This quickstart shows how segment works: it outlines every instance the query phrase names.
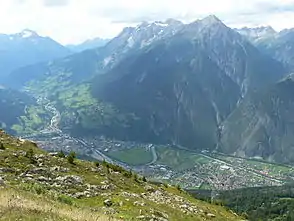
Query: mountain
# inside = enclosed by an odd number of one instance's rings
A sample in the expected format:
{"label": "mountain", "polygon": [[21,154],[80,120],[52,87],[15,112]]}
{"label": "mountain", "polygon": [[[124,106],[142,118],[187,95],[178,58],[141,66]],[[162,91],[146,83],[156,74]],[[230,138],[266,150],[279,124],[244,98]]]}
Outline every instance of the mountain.
{"label": "mountain", "polygon": [[11,133],[16,133],[13,129],[14,126],[20,123],[20,117],[25,115],[25,113],[26,107],[35,103],[35,100],[23,93],[9,89],[8,89],[1,87],[0,90],[0,105],[1,109],[0,114],[0,128],[4,128],[6,130]]}
{"label": "mountain", "polygon": [[[59,81],[71,82],[73,80],[74,83],[83,81],[84,80],[89,80],[92,76],[104,73],[113,67],[128,55],[137,51],[145,48],[154,42],[165,37],[166,36],[175,33],[178,28],[181,27],[182,23],[175,20],[169,19],[165,22],[159,22],[149,23],[145,22],[138,26],[126,28],[116,37],[103,47],[97,49],[87,50],[79,53],[73,54],[67,57],[48,62],[44,62],[41,64],[30,65],[13,71],[6,82],[9,86],[17,88],[25,86],[29,82],[38,80],[40,84],[50,75],[51,77],[59,75]],[[64,77],[63,73],[70,73],[70,77]],[[55,82],[58,84],[61,82]]]}
{"label": "mountain", "polygon": [[66,47],[70,49],[72,51],[76,52],[80,52],[85,50],[97,48],[105,46],[110,40],[110,39],[95,38],[93,39],[87,40],[84,42],[80,44],[75,44],[67,45]]}
{"label": "mountain", "polygon": [[69,50],[50,38],[46,37],[39,36],[36,32],[26,29],[19,33],[15,34],[8,35],[4,34],[0,34],[0,72],[4,75],[8,75],[11,71],[23,66],[59,58],[69,55],[71,53]]}
{"label": "mountain", "polygon": [[293,75],[291,75],[259,92],[254,92],[247,96],[244,100],[222,125],[221,140],[221,151],[227,153],[235,153],[235,155],[245,157],[261,157],[266,160],[287,163],[293,163],[294,159],[293,150],[294,142],[293,138],[294,130],[293,124],[294,120],[292,115],[294,106],[293,107],[294,101],[293,95],[294,91],[294,86]]}
{"label": "mountain", "polygon": [[134,28],[126,28],[115,38],[102,48],[82,52],[53,62],[34,65],[20,69],[11,74],[11,86],[18,88],[22,87],[36,95],[46,97],[52,101],[61,113],[61,127],[76,136],[90,136],[100,134],[123,140],[133,140],[147,142],[179,144],[194,149],[209,149],[214,150],[218,143],[220,132],[220,125],[234,110],[238,104],[249,92],[259,90],[279,80],[287,71],[281,63],[262,53],[245,38],[225,25],[215,16],[208,17],[186,25],[178,21],[170,19],[164,22],[144,23]]}
{"label": "mountain", "polygon": [[47,153],[37,147],[35,143],[14,138],[8,135],[1,130],[0,135],[0,197],[1,219],[6,220],[74,220],[82,221],[107,220],[168,220],[172,221],[183,220],[213,220],[222,221],[239,220],[243,219],[220,206],[214,205],[195,199],[181,189],[165,184],[147,182],[145,178],[112,164],[105,162],[92,162],[77,160],[73,152],[66,156],[63,152],[53,153]]}
{"label": "mountain", "polygon": [[259,27],[261,28],[251,29],[248,28],[237,30],[242,34],[246,36],[259,50],[268,55],[283,63],[290,71],[294,71],[294,55],[293,57],[294,51],[294,29],[289,29],[283,30],[279,32],[275,32],[271,27]]}
{"label": "mountain", "polygon": [[154,43],[148,49],[140,51],[126,58],[104,75],[98,75],[92,85],[94,96],[98,99],[111,104],[117,109],[128,114],[133,113],[135,116],[128,127],[123,127],[119,134],[122,135],[121,139],[136,139],[155,142],[174,143],[198,149],[213,149],[217,143],[218,137],[218,126],[235,108],[239,100],[249,91],[259,89],[279,79],[285,71],[280,63],[261,53],[240,35],[223,24],[220,20],[212,15],[204,19],[182,27],[177,33]]}
{"label": "mountain", "polygon": [[234,29],[242,35],[246,36],[246,37],[252,41],[257,41],[274,37],[278,32],[277,32],[270,26],[260,26],[262,27],[250,28],[246,27],[239,29]]}

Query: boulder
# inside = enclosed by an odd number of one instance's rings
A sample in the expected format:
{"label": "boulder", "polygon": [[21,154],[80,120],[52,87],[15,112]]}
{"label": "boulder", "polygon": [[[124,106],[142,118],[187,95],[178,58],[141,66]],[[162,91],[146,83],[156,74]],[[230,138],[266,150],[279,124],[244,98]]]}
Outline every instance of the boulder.
{"label": "boulder", "polygon": [[110,199],[106,199],[104,202],[104,205],[108,207],[112,206],[113,204],[113,203]]}
{"label": "boulder", "polygon": [[217,216],[211,213],[208,213],[206,216],[210,218],[215,218]]}

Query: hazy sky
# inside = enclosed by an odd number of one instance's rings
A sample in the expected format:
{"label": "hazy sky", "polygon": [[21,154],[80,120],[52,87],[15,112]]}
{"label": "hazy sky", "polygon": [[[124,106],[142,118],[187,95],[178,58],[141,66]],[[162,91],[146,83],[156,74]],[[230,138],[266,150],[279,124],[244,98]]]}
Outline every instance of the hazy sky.
{"label": "hazy sky", "polygon": [[228,25],[233,27],[248,26],[271,25],[277,30],[294,27],[294,0],[101,0],[0,0],[0,33],[15,33],[27,28],[37,31],[41,35],[49,36],[64,44],[69,43],[77,43],[86,39],[100,36],[106,38],[113,37],[121,31],[123,27],[136,25],[142,21],[164,20],[168,18],[173,18],[188,22],[204,17],[210,14],[214,14],[224,21]]}

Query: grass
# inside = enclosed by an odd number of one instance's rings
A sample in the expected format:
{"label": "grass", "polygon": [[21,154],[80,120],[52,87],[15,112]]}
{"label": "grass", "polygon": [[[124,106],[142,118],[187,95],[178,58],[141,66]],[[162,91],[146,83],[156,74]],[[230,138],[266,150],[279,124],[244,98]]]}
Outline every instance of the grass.
{"label": "grass", "polygon": [[36,197],[35,195],[25,192],[19,191],[12,189],[2,189],[0,192],[0,221],[17,220],[27,221],[40,220],[59,220],[94,221],[106,221],[115,220],[114,218],[110,218],[104,215],[96,213],[92,211],[85,209],[67,205],[65,204],[50,200],[44,197]]}
{"label": "grass", "polygon": [[[32,143],[20,141],[4,134],[0,130],[0,140],[5,145],[5,150],[0,152],[0,168],[13,168],[15,171],[8,171],[3,174],[6,185],[6,188],[0,190],[0,220],[21,220],[25,221],[32,220],[103,220],[136,220],[136,216],[153,214],[153,211],[158,211],[169,215],[168,221],[176,220],[195,221],[208,220],[205,214],[212,213],[216,215],[217,219],[221,221],[236,220],[236,216],[226,210],[225,208],[209,204],[193,198],[185,192],[179,190],[175,187],[169,186],[165,187],[143,182],[141,177],[133,174],[130,176],[125,176],[126,171],[122,168],[111,169],[115,166],[108,165],[101,163],[97,166],[92,162],[75,159],[75,164],[69,163],[66,158],[52,157]],[[47,177],[53,177],[54,181],[58,177],[64,177],[70,175],[78,176],[83,180],[82,184],[62,185],[58,187],[42,182],[37,181],[40,176]],[[89,197],[75,198],[70,195],[73,194],[84,192],[89,185],[98,186],[97,195],[92,195]],[[182,204],[187,204],[195,206],[201,213],[187,214],[181,211],[179,207]],[[149,198],[151,193],[147,193],[145,188],[147,184],[164,195],[168,198]],[[32,180],[24,180],[20,174],[37,168],[46,168],[44,172],[31,174]],[[109,208],[105,208],[104,203],[105,199],[111,199],[113,205]],[[56,166],[62,168],[66,168],[66,171],[56,171],[52,172],[51,168]],[[113,186],[113,188],[107,189],[100,189],[105,182]],[[35,161],[39,160],[41,155],[44,156],[41,167]],[[143,202],[145,206],[135,205],[135,202]],[[179,196],[183,201],[174,202]],[[147,199],[141,196],[142,193],[147,194]],[[166,199],[170,199],[170,203],[166,203]],[[32,160],[36,155],[38,160]],[[127,196],[122,193],[130,194]]]}
{"label": "grass", "polygon": [[138,148],[133,148],[125,150],[115,151],[111,151],[107,153],[107,155],[117,160],[134,166],[143,165],[150,163],[153,160],[151,151],[147,151],[145,148],[141,147],[136,147]]}

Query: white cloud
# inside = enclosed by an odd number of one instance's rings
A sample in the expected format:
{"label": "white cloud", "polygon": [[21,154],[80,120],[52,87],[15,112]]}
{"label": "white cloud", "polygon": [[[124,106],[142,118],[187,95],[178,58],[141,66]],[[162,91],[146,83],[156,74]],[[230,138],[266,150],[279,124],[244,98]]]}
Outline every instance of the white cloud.
{"label": "white cloud", "polygon": [[271,25],[277,29],[294,27],[294,0],[204,0],[114,0],[6,0],[0,1],[0,33],[9,33],[18,32],[26,27],[34,30],[43,35],[48,35],[63,43],[68,43],[79,42],[91,37],[114,37],[124,26],[135,25],[144,20],[150,21],[155,20],[164,20],[171,17],[187,22],[192,21],[210,14],[214,14],[221,18],[227,24],[233,26],[246,26]]}

